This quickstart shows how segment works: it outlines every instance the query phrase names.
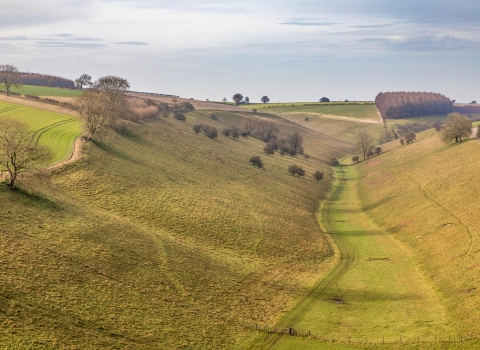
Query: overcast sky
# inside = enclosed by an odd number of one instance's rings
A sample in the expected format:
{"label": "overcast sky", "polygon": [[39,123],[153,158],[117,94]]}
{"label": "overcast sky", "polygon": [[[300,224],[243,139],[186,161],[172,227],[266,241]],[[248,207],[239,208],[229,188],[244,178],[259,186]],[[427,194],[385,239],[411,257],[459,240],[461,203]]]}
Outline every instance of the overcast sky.
{"label": "overcast sky", "polygon": [[189,98],[219,100],[239,92],[256,102],[265,94],[273,101],[315,101],[324,96],[334,100],[373,100],[380,91],[429,91],[440,92],[453,99],[466,102],[480,98],[478,79],[480,75],[480,2],[476,0],[329,0],[222,0],[0,0],[0,63],[12,63],[22,71],[48,73],[74,79],[84,72],[96,78],[106,75],[116,75],[129,79],[133,90],[173,94]]}

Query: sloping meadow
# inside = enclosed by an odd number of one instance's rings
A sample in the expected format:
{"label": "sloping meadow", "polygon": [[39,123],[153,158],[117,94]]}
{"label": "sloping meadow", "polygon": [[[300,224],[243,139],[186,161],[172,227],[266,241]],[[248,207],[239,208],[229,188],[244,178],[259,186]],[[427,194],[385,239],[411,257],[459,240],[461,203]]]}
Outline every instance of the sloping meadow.
{"label": "sloping meadow", "polygon": [[476,140],[447,145],[442,144],[438,135],[430,130],[420,134],[419,141],[403,147],[398,147],[361,165],[361,181],[360,194],[367,214],[415,252],[418,263],[446,305],[452,328],[460,334],[479,336],[478,327],[480,292],[480,228],[478,221],[480,209],[479,194],[480,163],[479,159],[480,145]]}
{"label": "sloping meadow", "polygon": [[[0,187],[0,199],[5,209],[0,215],[0,265],[2,270],[0,288],[0,347],[35,346],[82,348],[118,347],[131,348],[244,348],[256,334],[252,329],[254,323],[273,324],[308,291],[315,281],[327,271],[332,262],[333,250],[324,234],[319,229],[315,215],[319,203],[328,190],[328,181],[316,182],[312,175],[315,170],[322,170],[330,180],[327,160],[348,150],[352,146],[323,135],[319,140],[314,132],[278,118],[273,118],[283,135],[299,129],[305,139],[304,149],[311,157],[269,156],[261,155],[265,142],[252,137],[233,140],[222,135],[215,139],[193,132],[192,124],[202,123],[221,128],[241,124],[243,114],[222,112],[212,119],[209,112],[188,113],[186,123],[171,118],[130,125],[121,132],[104,131],[96,141],[85,145],[83,158],[58,170],[50,177],[31,185],[24,183],[16,193]],[[306,178],[297,178],[286,172],[290,164],[301,165],[306,171]],[[262,156],[265,169],[258,169],[247,162],[252,155]]]}

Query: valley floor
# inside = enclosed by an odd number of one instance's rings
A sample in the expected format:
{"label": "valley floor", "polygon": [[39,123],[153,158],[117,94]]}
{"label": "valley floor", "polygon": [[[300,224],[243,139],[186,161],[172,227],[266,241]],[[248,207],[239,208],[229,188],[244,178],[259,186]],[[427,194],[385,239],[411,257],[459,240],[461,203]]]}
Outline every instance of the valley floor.
{"label": "valley floor", "polygon": [[287,349],[308,347],[309,349],[342,348],[352,342],[352,348],[365,347],[367,343],[388,343],[393,346],[402,348],[402,344],[421,341],[426,343],[459,339],[459,334],[449,327],[446,309],[429,282],[422,274],[409,250],[390,234],[377,225],[366,215],[361,207],[358,195],[358,175],[355,166],[344,166],[335,169],[337,179],[334,191],[323,207],[322,214],[323,225],[337,246],[339,259],[338,264],[327,277],[320,281],[317,285],[295,308],[284,317],[278,326],[291,327],[302,334],[309,333],[314,340],[279,334],[268,334],[253,348],[260,349]]}

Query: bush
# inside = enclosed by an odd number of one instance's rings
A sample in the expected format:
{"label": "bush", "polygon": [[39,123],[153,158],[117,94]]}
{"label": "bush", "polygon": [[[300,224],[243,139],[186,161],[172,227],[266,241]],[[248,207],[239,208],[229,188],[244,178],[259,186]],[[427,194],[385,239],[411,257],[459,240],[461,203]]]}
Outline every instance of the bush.
{"label": "bush", "polygon": [[206,136],[207,136],[212,139],[217,138],[218,136],[218,131],[215,127],[207,125],[205,126],[202,127],[202,128]]}
{"label": "bush", "polygon": [[352,158],[352,162],[357,163],[358,163],[359,159],[359,156],[353,156]]}
{"label": "bush", "polygon": [[317,182],[318,181],[323,180],[324,175],[322,171],[321,173],[318,169],[313,175],[313,176]]}
{"label": "bush", "polygon": [[177,111],[174,114],[174,119],[181,121],[186,121],[186,118],[183,112]]}
{"label": "bush", "polygon": [[213,114],[210,114],[210,118],[213,120],[218,120],[218,118],[215,114],[211,113]]}
{"label": "bush", "polygon": [[249,161],[253,165],[258,167],[256,168],[260,168],[259,169],[264,167],[263,163],[260,157],[261,156],[252,156]]}
{"label": "bush", "polygon": [[189,102],[182,102],[181,104],[180,102],[180,107],[186,111],[190,112],[195,110],[194,105]]}
{"label": "bush", "polygon": [[266,153],[268,155],[273,155],[275,152],[275,148],[270,145],[267,144],[264,148],[264,153]]}
{"label": "bush", "polygon": [[339,162],[336,158],[331,158],[330,161],[330,165],[333,166],[339,166],[340,163]]}
{"label": "bush", "polygon": [[442,122],[438,120],[434,122],[433,126],[438,133],[442,128]]}
{"label": "bush", "polygon": [[403,147],[405,144],[405,140],[406,139],[403,138],[399,139],[399,141]]}
{"label": "bush", "polygon": [[252,112],[255,114],[257,114],[257,109],[252,109]]}
{"label": "bush", "polygon": [[231,128],[232,139],[238,139],[240,135],[240,133],[238,129],[234,128],[232,130]]}
{"label": "bush", "polygon": [[405,136],[405,140],[407,144],[413,143],[416,139],[416,134],[412,132],[410,132]]}
{"label": "bush", "polygon": [[222,132],[226,137],[230,136],[231,133],[231,129],[229,128],[224,128]]}
{"label": "bush", "polygon": [[199,134],[197,133],[201,132],[202,128],[202,125],[200,124],[195,124],[194,126],[193,124],[193,128],[192,126],[194,132],[196,133],[194,134]]}
{"label": "bush", "polygon": [[298,177],[303,176],[305,176],[305,172],[304,169],[296,165],[292,165],[288,167],[288,172],[293,176],[297,175]]}
{"label": "bush", "polygon": [[381,147],[377,147],[374,149],[374,153],[377,155],[381,154],[382,153],[382,149]]}

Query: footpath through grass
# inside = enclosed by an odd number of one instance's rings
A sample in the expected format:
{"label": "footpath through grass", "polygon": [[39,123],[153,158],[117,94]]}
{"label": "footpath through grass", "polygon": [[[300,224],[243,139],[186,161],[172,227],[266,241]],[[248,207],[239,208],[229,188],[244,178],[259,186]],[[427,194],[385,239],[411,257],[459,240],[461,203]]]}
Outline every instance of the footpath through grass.
{"label": "footpath through grass", "polygon": [[75,141],[82,133],[81,128],[82,124],[78,118],[35,108],[4,102],[0,102],[0,118],[6,117],[18,120],[27,124],[36,132],[35,136],[39,143],[50,148],[54,154],[52,165],[63,161],[69,159],[73,151]]}
{"label": "footpath through grass", "polygon": [[[447,316],[441,302],[416,265],[412,255],[394,238],[371,221],[364,213],[360,205],[357,191],[358,177],[355,167],[335,167],[336,179],[335,190],[324,205],[322,211],[322,220],[325,230],[330,234],[338,249],[338,264],[296,307],[283,318],[279,325],[286,327],[292,327],[296,330],[308,331],[319,340],[310,343],[310,348],[332,348],[324,340],[333,340],[344,343],[389,342],[410,341],[416,340],[433,341],[435,337],[449,340],[448,336],[457,337],[454,331],[447,327]],[[304,338],[278,335],[270,335],[256,348],[265,349],[271,348],[282,349],[301,348],[305,342]]]}

